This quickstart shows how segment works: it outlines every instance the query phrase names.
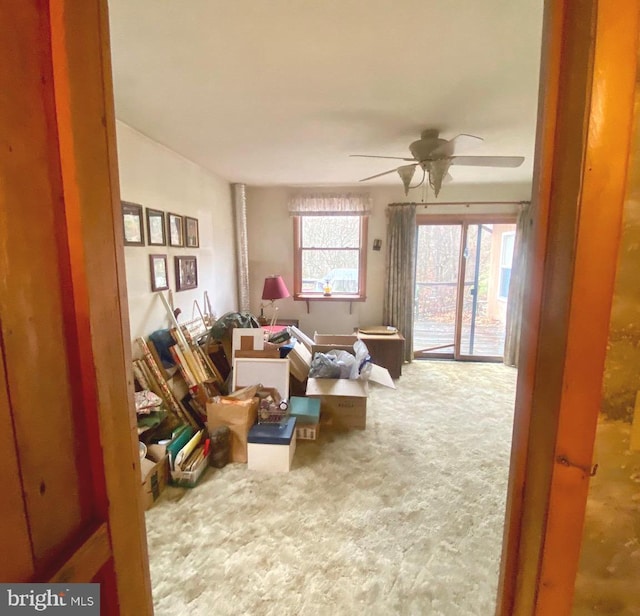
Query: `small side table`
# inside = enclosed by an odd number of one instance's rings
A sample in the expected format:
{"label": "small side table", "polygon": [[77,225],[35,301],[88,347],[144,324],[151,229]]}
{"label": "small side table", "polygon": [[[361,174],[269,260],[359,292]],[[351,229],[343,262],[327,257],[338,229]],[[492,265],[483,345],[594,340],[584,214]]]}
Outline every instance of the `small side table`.
{"label": "small side table", "polygon": [[357,335],[367,346],[373,362],[387,369],[394,380],[401,376],[402,366],[404,359],[404,346],[405,340],[401,333],[387,334],[365,334],[358,331]]}

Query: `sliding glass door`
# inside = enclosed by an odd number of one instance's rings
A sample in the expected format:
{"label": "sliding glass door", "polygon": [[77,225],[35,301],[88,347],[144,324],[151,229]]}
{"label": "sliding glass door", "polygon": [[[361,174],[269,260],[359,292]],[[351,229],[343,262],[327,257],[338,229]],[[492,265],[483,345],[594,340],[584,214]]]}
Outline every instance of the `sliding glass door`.
{"label": "sliding glass door", "polygon": [[459,269],[461,242],[461,225],[452,224],[418,225],[416,270],[416,282],[414,328],[414,341],[413,348],[419,350],[420,355],[429,354],[453,357],[454,353],[455,341]]}
{"label": "sliding glass door", "polygon": [[507,218],[462,219],[456,222],[436,221],[418,225],[414,330],[415,357],[433,357],[493,361],[501,360],[503,355],[508,294],[515,237],[515,224]]}

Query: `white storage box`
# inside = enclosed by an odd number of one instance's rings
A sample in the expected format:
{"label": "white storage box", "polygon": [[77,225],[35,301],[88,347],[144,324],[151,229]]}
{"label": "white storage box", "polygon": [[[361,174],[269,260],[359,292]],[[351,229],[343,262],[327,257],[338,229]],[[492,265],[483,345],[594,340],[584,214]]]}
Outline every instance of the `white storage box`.
{"label": "white storage box", "polygon": [[269,472],[290,472],[292,462],[296,447],[296,418],[290,417],[284,424],[257,424],[249,431],[248,440],[248,469]]}

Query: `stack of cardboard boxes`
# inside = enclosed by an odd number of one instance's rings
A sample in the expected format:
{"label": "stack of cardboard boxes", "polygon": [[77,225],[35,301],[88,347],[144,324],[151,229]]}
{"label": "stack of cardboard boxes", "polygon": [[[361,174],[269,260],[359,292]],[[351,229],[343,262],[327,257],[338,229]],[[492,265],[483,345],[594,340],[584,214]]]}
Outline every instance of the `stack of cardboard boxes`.
{"label": "stack of cardboard boxes", "polygon": [[316,353],[326,353],[333,350],[353,351],[354,345],[358,339],[356,335],[329,335],[315,334],[313,343],[305,345],[299,341],[294,347],[289,355],[292,368],[292,374],[305,383],[305,396],[320,399],[321,424],[329,428],[339,430],[366,429],[366,411],[369,392],[369,381],[391,388],[395,388],[393,381],[386,369],[373,365],[368,380],[356,379],[340,379],[308,378],[311,362]]}
{"label": "stack of cardboard boxes", "polygon": [[[396,388],[387,369],[372,365],[368,380],[350,379],[308,378],[314,354],[338,350],[354,353],[354,345],[358,339],[356,335],[328,335],[316,334],[312,340],[304,337],[302,342],[296,340],[285,360],[266,355],[262,357],[256,350],[243,350],[244,355],[235,366],[233,383],[236,390],[227,396],[217,396],[206,401],[207,425],[209,432],[222,425],[229,427],[231,434],[230,462],[248,463],[248,469],[267,471],[289,471],[298,440],[316,440],[320,430],[364,430],[367,424],[367,402],[370,381],[387,387]],[[259,385],[286,390],[279,393],[289,404],[289,420],[280,424],[259,424],[258,419],[259,399],[257,395]],[[167,481],[165,458],[154,461],[143,481],[143,494],[150,507]],[[288,378],[283,378],[283,367]]]}

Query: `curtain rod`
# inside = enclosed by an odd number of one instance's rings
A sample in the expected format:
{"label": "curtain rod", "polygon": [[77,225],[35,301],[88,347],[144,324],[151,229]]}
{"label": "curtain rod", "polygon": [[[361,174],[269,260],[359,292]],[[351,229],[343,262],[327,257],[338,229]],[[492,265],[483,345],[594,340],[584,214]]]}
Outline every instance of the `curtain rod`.
{"label": "curtain rod", "polygon": [[464,205],[468,207],[471,205],[526,205],[530,204],[530,201],[462,201],[458,202],[434,202],[430,203],[420,202],[398,202],[389,204],[389,207],[407,205],[415,205],[419,207],[423,207],[444,205],[448,206],[453,205]]}

